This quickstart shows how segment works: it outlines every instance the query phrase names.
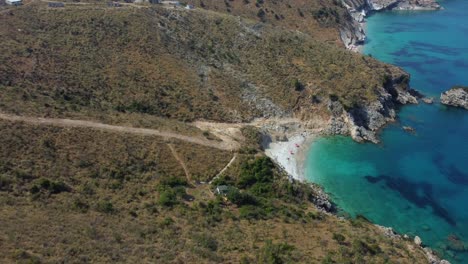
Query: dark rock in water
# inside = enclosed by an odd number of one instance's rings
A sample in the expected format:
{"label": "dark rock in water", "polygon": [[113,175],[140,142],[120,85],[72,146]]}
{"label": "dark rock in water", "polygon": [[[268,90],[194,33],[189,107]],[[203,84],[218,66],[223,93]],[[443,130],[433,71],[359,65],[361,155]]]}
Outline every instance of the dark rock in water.
{"label": "dark rock in water", "polygon": [[440,205],[436,200],[433,193],[432,186],[428,183],[423,182],[419,183],[411,182],[404,178],[399,177],[397,178],[390,177],[386,175],[380,175],[376,177],[370,176],[369,175],[364,177],[367,181],[373,184],[383,181],[387,187],[399,193],[403,198],[421,208],[428,206],[432,208],[434,214],[440,217],[452,226],[456,226],[456,222],[450,215],[447,210]]}
{"label": "dark rock in water", "polygon": [[421,100],[425,103],[428,104],[433,104],[434,100],[432,97],[425,97]]}
{"label": "dark rock in water", "polygon": [[447,237],[448,243],[448,249],[457,252],[461,252],[468,251],[468,246],[457,236],[453,234],[452,234]]}
{"label": "dark rock in water", "polygon": [[456,107],[460,107],[465,109],[468,110],[468,87],[454,87],[449,90],[441,94],[440,101],[441,99],[441,103],[447,105]]}
{"label": "dark rock in water", "polygon": [[413,127],[407,126],[403,126],[403,128],[402,126],[403,130],[407,131],[405,132],[415,133],[415,129]]}
{"label": "dark rock in water", "polygon": [[429,226],[425,225],[423,225],[422,228],[424,231],[430,231],[431,229]]}

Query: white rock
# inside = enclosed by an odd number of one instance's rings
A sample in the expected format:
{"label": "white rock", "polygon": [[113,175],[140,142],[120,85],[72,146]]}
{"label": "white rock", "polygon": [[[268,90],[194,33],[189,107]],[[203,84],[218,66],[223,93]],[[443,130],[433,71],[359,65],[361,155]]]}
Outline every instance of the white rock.
{"label": "white rock", "polygon": [[415,244],[419,246],[421,246],[422,242],[421,238],[419,236],[415,236],[414,241]]}

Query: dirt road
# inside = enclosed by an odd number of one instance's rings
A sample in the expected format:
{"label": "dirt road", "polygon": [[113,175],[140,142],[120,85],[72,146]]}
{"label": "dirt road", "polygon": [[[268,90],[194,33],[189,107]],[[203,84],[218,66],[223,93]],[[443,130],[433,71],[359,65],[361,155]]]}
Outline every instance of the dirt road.
{"label": "dirt road", "polygon": [[107,131],[112,131],[122,133],[127,133],[162,137],[166,139],[176,139],[191,143],[224,150],[235,150],[241,146],[237,141],[224,137],[221,141],[209,140],[205,138],[188,136],[166,131],[161,131],[154,129],[141,128],[122,126],[112,125],[91,121],[82,120],[62,119],[51,118],[29,117],[8,114],[0,113],[0,119],[18,122],[23,122],[31,124],[44,125],[49,125],[63,127],[81,127]]}

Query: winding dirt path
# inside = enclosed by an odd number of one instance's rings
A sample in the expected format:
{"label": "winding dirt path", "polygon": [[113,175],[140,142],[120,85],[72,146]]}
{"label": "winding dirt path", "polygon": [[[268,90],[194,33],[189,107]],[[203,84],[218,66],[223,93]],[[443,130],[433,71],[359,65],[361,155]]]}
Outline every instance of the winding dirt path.
{"label": "winding dirt path", "polygon": [[187,180],[188,183],[192,183],[190,173],[185,163],[182,159],[178,154],[173,145],[171,144],[167,144],[169,148],[175,159],[179,162],[183,169],[185,173]]}
{"label": "winding dirt path", "polygon": [[0,119],[17,122],[22,122],[39,125],[50,125],[62,127],[70,127],[75,128],[79,127],[97,129],[97,130],[112,131],[122,133],[127,133],[162,137],[165,139],[176,139],[191,143],[224,150],[237,150],[240,146],[239,142],[234,140],[230,140],[225,136],[222,141],[214,141],[203,138],[183,135],[171,132],[161,131],[154,129],[140,128],[112,125],[91,121],[82,120],[62,119],[50,118],[30,117],[22,116],[0,113]]}
{"label": "winding dirt path", "polygon": [[210,184],[221,175],[227,170],[236,159],[237,157],[237,153],[235,153],[233,157],[223,169],[208,183]]}

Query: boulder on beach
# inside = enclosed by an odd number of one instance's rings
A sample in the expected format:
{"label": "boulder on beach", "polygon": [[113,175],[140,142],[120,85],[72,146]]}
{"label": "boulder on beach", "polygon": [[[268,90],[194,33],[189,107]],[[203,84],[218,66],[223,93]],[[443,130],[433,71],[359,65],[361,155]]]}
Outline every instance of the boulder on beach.
{"label": "boulder on beach", "polygon": [[447,105],[456,107],[460,107],[465,109],[468,110],[468,87],[466,87],[456,86],[441,94],[440,101],[441,99],[441,103]]}

